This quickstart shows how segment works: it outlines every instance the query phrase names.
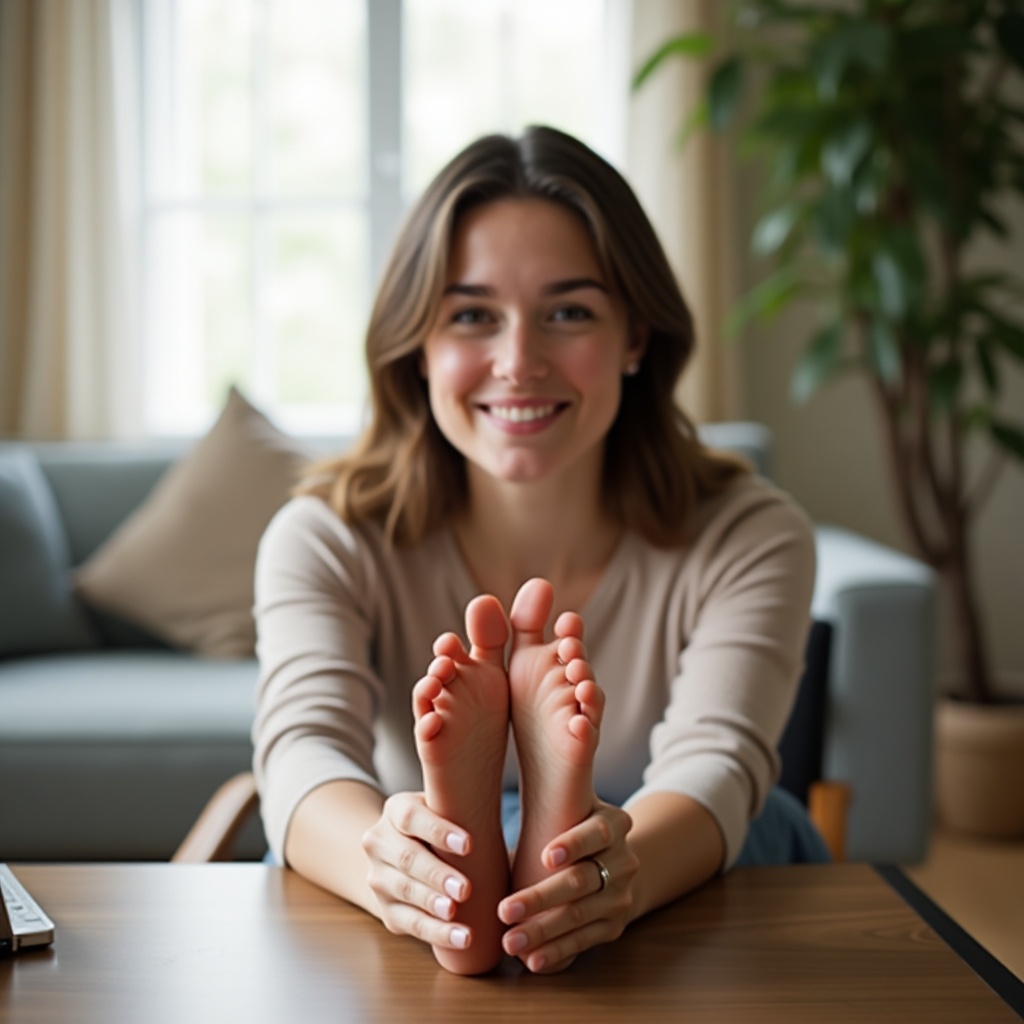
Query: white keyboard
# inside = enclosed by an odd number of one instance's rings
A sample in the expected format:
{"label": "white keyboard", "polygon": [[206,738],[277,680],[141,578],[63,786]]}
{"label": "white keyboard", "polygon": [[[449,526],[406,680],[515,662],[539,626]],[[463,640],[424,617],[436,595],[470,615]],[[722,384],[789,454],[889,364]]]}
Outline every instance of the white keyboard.
{"label": "white keyboard", "polygon": [[12,952],[22,948],[44,945],[54,942],[54,924],[14,875],[6,864],[0,862],[0,888],[13,934]]}

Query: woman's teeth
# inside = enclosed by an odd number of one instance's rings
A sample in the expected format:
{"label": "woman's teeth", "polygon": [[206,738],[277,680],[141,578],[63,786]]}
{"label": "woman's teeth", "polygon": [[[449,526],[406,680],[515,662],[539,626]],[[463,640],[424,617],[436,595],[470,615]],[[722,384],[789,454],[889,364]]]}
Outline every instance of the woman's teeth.
{"label": "woman's teeth", "polygon": [[554,404],[530,407],[512,406],[491,406],[489,410],[491,414],[501,419],[512,422],[529,422],[552,415],[556,408]]}

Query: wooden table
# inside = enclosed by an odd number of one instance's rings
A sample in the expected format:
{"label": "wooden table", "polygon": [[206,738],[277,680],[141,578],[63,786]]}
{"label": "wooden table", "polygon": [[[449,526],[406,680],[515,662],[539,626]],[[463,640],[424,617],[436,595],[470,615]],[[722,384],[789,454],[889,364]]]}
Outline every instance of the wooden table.
{"label": "wooden table", "polygon": [[997,995],[931,927],[871,868],[863,865],[741,869],[634,925],[619,942],[587,953],[566,974],[532,977],[513,959],[485,978],[457,978],[437,967],[429,950],[412,939],[390,935],[378,922],[286,870],[247,864],[188,866],[154,865],[14,866],[17,874],[57,924],[55,947],[0,963],[0,1022],[139,1024],[378,1022],[560,1022],[771,1022],[989,1022],[1017,1020],[1010,1002],[1020,993]]}

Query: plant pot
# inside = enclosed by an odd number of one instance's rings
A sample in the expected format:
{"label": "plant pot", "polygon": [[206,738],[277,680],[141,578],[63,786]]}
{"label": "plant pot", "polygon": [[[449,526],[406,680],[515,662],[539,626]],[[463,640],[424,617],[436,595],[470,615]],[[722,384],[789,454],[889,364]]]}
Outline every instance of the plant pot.
{"label": "plant pot", "polygon": [[938,704],[936,719],[935,783],[936,809],[939,822],[949,829],[985,838],[1008,839],[1024,837],[1024,701],[985,705],[943,698]]}

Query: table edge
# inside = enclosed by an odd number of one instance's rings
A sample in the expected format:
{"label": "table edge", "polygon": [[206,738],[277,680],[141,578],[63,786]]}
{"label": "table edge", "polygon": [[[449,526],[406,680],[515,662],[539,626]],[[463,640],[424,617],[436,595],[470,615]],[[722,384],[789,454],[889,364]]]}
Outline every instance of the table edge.
{"label": "table edge", "polygon": [[970,935],[907,876],[901,868],[893,864],[872,864],[873,869],[939,936],[982,981],[1000,997],[1015,1013],[1024,1018],[1024,983]]}

